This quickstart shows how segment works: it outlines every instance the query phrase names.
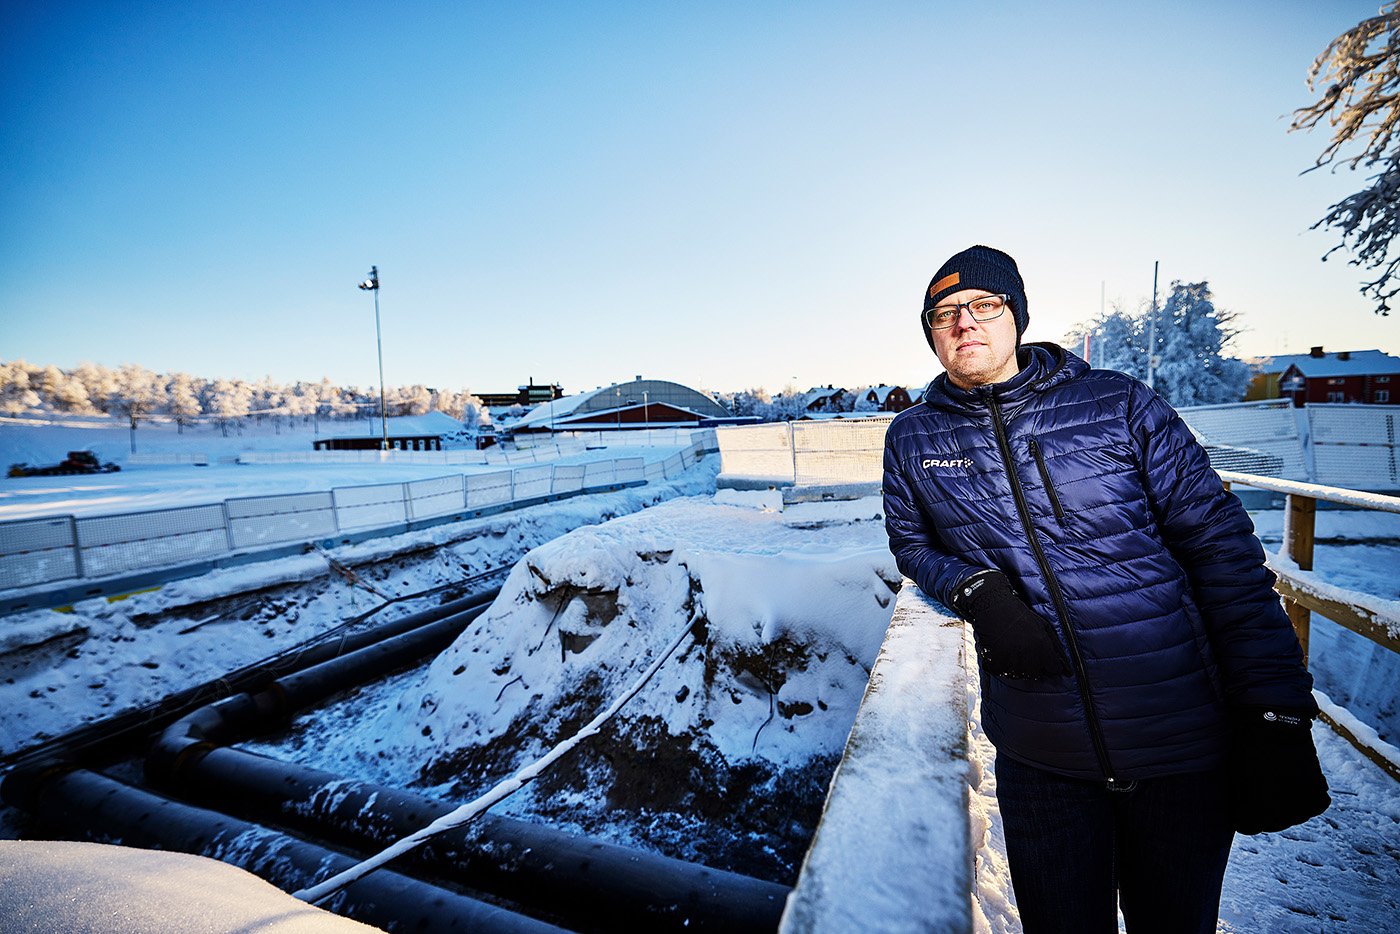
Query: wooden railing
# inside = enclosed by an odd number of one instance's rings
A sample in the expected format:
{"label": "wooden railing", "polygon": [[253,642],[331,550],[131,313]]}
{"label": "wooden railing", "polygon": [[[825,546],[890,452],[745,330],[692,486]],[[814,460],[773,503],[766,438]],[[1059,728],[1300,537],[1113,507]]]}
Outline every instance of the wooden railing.
{"label": "wooden railing", "polygon": [[[1395,613],[1392,602],[1375,596],[1326,585],[1311,573],[1313,568],[1316,506],[1318,499],[1361,509],[1400,513],[1400,497],[1344,489],[1221,470],[1217,471],[1228,488],[1236,484],[1286,494],[1282,560],[1269,561],[1278,578],[1277,589],[1300,641],[1306,661],[1308,655],[1311,615],[1315,612],[1393,652],[1400,652],[1400,616]],[[1400,767],[1361,741],[1348,729],[1324,712],[1322,718],[1341,736],[1399,781]]]}

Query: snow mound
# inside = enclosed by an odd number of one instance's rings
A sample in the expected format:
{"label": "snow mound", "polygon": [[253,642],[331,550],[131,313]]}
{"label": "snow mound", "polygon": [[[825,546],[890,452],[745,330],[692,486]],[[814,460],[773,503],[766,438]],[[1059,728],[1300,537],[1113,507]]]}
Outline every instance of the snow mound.
{"label": "snow mound", "polygon": [[528,789],[534,809],[592,832],[607,832],[615,813],[653,837],[706,836],[701,824],[728,824],[732,833],[762,836],[759,858],[737,856],[730,847],[693,840],[677,853],[760,875],[790,880],[819,812],[826,784],[845,742],[891,614],[899,579],[874,508],[867,519],[823,518],[821,505],[781,513],[719,503],[696,496],[572,532],[529,552],[514,568],[493,606],[429,667],[421,681],[383,715],[377,733],[390,739],[377,755],[421,763],[421,781],[451,785],[454,796],[483,789],[576,731],[631,684],[681,631],[695,622],[696,633],[604,730]]}

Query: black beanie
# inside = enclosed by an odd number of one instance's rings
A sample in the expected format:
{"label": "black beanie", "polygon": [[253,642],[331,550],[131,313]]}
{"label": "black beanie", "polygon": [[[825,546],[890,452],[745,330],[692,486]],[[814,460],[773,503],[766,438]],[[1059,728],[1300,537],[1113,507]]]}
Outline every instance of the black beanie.
{"label": "black beanie", "polygon": [[[964,289],[978,289],[992,293],[1009,295],[1018,343],[1028,324],[1028,311],[1023,282],[1014,259],[1002,251],[982,245],[975,245],[956,254],[945,262],[934,275],[925,294],[923,311],[927,311],[949,295]],[[921,311],[920,326],[931,348],[934,346],[931,331],[923,322],[923,315]]]}

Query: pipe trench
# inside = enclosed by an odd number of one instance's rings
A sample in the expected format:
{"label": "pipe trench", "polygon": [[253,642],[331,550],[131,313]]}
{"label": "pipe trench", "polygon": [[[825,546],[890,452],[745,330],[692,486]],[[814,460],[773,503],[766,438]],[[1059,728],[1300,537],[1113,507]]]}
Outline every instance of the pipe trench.
{"label": "pipe trench", "polygon": [[[164,730],[145,758],[146,782],[160,791],[238,815],[242,820],[168,800],[62,764],[35,765],[12,772],[0,790],[7,801],[34,811],[46,824],[93,838],[200,853],[240,864],[289,891],[307,887],[352,865],[355,861],[270,831],[260,824],[283,826],[352,851],[374,852],[452,811],[452,804],[227,747],[245,737],[283,727],[296,712],[442,651],[495,598],[493,592],[406,617],[353,639],[354,649],[267,681],[255,692],[236,694],[190,712]],[[504,901],[578,931],[611,931],[627,925],[653,931],[719,930],[740,932],[776,930],[789,887],[559,831],[509,817],[487,814],[469,826],[442,835],[396,863]],[[480,901],[443,902],[444,890],[402,896],[403,878],[383,869],[364,878],[396,876],[393,885],[365,895],[357,883],[325,906],[379,927],[417,914],[419,901],[457,905],[477,928]],[[276,840],[232,859],[229,840]],[[516,916],[507,911],[481,930],[511,930]],[[315,867],[293,878],[283,865]],[[452,929],[439,918],[428,929]]]}

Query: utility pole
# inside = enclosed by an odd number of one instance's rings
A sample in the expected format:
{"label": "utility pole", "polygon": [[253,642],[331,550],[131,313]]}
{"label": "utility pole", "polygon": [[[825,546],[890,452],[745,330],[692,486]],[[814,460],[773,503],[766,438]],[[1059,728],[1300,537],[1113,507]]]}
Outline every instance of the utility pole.
{"label": "utility pole", "polygon": [[372,266],[368,278],[357,286],[362,290],[368,290],[374,292],[376,339],[378,356],[381,427],[381,450],[386,452],[389,448],[387,437],[387,424],[384,379],[382,356],[382,341],[380,323],[379,300],[379,291],[380,285],[376,266]]}
{"label": "utility pole", "polygon": [[1156,338],[1157,305],[1158,283],[1158,261],[1154,261],[1154,271],[1152,301],[1149,322],[1147,377],[1146,382],[1149,388],[1154,388],[1155,365],[1157,353]]}

